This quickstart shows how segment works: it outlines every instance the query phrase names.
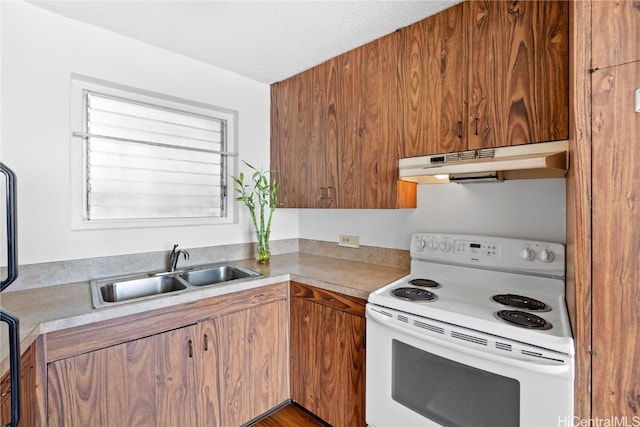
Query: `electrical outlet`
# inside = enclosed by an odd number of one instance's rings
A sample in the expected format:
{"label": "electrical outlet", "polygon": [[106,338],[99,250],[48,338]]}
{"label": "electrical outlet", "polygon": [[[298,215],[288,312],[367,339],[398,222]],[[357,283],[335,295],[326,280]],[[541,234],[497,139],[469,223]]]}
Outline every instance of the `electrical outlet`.
{"label": "electrical outlet", "polygon": [[359,242],[359,236],[345,235],[340,235],[339,238],[339,246],[349,247],[354,248],[358,248],[360,247]]}

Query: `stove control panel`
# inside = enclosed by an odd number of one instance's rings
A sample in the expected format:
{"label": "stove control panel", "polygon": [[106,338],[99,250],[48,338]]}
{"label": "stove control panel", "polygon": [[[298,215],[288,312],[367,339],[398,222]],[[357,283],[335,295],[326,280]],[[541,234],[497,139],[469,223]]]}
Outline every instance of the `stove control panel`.
{"label": "stove control panel", "polygon": [[484,242],[476,240],[475,241],[455,240],[455,253],[469,256],[473,256],[491,258],[499,258],[500,250],[500,244],[493,242]]}
{"label": "stove control panel", "polygon": [[413,260],[437,261],[465,265],[484,266],[488,268],[495,268],[546,275],[564,276],[564,245],[555,243],[486,236],[462,235],[427,233],[417,233],[412,236],[410,252]]}

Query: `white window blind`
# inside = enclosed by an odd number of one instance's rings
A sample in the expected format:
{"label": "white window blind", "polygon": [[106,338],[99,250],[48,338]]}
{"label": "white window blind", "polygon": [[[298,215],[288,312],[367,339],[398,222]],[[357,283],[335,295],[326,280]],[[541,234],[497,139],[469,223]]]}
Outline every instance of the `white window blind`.
{"label": "white window blind", "polygon": [[134,220],[180,218],[219,218],[225,216],[226,190],[226,121],[219,118],[134,101],[84,90],[85,102],[86,178],[86,217],[88,221],[111,220]]}

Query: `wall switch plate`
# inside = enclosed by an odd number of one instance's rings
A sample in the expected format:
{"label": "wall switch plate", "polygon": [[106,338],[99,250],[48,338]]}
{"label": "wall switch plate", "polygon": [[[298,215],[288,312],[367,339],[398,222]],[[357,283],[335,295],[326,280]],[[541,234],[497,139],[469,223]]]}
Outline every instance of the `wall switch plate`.
{"label": "wall switch plate", "polygon": [[360,247],[359,242],[359,236],[344,235],[340,235],[339,238],[339,246],[349,247],[354,248],[358,248]]}

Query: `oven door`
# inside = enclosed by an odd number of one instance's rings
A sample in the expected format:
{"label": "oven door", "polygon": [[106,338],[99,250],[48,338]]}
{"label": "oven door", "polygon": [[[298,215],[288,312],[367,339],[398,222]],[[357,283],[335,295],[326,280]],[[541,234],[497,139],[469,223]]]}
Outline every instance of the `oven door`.
{"label": "oven door", "polygon": [[523,350],[523,344],[509,341],[472,331],[452,325],[368,304],[366,312],[367,320],[366,418],[367,424],[374,427],[423,426],[471,426],[477,427],[566,425],[573,415],[573,359],[568,356],[531,347],[533,350]]}

